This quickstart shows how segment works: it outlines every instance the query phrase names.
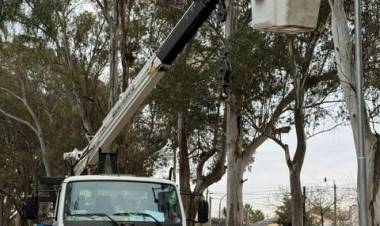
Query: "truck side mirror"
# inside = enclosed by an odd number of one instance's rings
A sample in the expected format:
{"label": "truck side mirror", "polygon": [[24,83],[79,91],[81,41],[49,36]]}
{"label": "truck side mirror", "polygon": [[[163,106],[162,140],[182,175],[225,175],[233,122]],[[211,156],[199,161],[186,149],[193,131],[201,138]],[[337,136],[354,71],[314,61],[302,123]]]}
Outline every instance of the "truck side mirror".
{"label": "truck side mirror", "polygon": [[26,218],[30,220],[34,220],[38,218],[39,209],[39,205],[38,198],[33,196],[30,196],[26,198],[26,200],[24,208],[25,208],[24,211]]}
{"label": "truck side mirror", "polygon": [[209,219],[209,209],[208,202],[204,200],[200,200],[198,204],[198,223],[207,223]]}

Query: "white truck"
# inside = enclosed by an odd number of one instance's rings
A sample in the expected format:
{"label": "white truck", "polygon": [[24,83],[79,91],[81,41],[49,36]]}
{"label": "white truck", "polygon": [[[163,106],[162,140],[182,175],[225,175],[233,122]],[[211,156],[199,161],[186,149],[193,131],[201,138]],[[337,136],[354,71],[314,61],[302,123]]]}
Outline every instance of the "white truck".
{"label": "white truck", "polygon": [[[130,226],[147,226],[151,225],[166,226],[186,226],[187,220],[181,201],[181,197],[174,183],[169,180],[163,180],[148,178],[124,176],[82,175],[95,173],[92,169],[97,168],[96,173],[100,174],[104,173],[105,153],[109,152],[113,142],[123,128],[128,124],[143,102],[156,86],[177,56],[196,33],[219,3],[223,6],[223,0],[195,0],[171,32],[158,50],[148,61],[132,82],[126,91],[121,94],[118,100],[103,121],[102,125],[86,147],[82,150],[76,150],[64,154],[64,159],[71,164],[73,176],[61,179],[45,178],[44,186],[55,189],[36,189],[32,196],[28,197],[25,204],[25,212],[28,219],[37,219],[39,211],[39,202],[54,202],[55,206],[53,226],[95,226],[99,225]],[[199,201],[197,222],[204,223],[208,221],[208,205],[206,201]]]}

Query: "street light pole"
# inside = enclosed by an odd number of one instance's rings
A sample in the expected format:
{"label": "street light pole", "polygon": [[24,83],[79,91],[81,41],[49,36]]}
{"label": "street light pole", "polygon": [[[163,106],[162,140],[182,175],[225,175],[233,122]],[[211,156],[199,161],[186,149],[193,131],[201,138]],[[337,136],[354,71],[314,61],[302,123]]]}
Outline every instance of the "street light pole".
{"label": "street light pole", "polygon": [[303,225],[305,226],[306,224],[306,186],[303,186]]}
{"label": "street light pole", "polygon": [[220,221],[221,218],[221,206],[222,200],[226,197],[227,193],[225,194],[220,198],[219,205],[219,210],[218,217]]}
{"label": "street light pole", "polygon": [[209,200],[209,226],[212,226],[212,198],[210,193]]}
{"label": "street light pole", "polygon": [[337,226],[337,187],[334,179],[334,186],[333,184],[334,192],[334,224],[332,225]]}
{"label": "street light pole", "polygon": [[365,147],[364,109],[363,86],[363,75],[362,52],[362,33],[361,14],[362,8],[361,4],[362,0],[355,0],[355,54],[356,76],[356,89],[358,106],[357,113],[358,129],[357,140],[358,170],[358,176],[357,180],[358,186],[358,195],[359,217],[359,226],[368,226],[368,211],[367,188],[366,158]]}

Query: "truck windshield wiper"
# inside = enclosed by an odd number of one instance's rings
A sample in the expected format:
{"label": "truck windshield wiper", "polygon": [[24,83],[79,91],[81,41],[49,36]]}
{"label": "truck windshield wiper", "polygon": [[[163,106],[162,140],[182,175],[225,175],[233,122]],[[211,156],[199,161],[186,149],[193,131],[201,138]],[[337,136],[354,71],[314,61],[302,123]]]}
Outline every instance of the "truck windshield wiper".
{"label": "truck windshield wiper", "polygon": [[85,213],[81,214],[68,214],[71,216],[78,216],[91,217],[96,216],[105,217],[109,219],[112,224],[112,225],[116,226],[120,226],[118,222],[110,216],[108,214],[104,213]]}
{"label": "truck windshield wiper", "polygon": [[163,224],[158,220],[150,214],[137,212],[126,212],[122,213],[115,213],[112,215],[119,216],[124,216],[135,215],[144,217],[148,217],[154,220],[155,224],[159,226],[163,226]]}

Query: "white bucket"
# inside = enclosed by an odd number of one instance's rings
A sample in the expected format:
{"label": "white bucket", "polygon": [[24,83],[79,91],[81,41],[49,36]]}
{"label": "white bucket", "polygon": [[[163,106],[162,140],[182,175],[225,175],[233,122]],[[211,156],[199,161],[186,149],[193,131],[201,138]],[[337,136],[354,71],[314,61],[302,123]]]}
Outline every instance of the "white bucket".
{"label": "white bucket", "polygon": [[265,31],[279,32],[283,33],[292,34],[311,31],[315,29],[317,24],[320,5],[321,0],[252,0],[252,19],[251,26],[255,29]]}

